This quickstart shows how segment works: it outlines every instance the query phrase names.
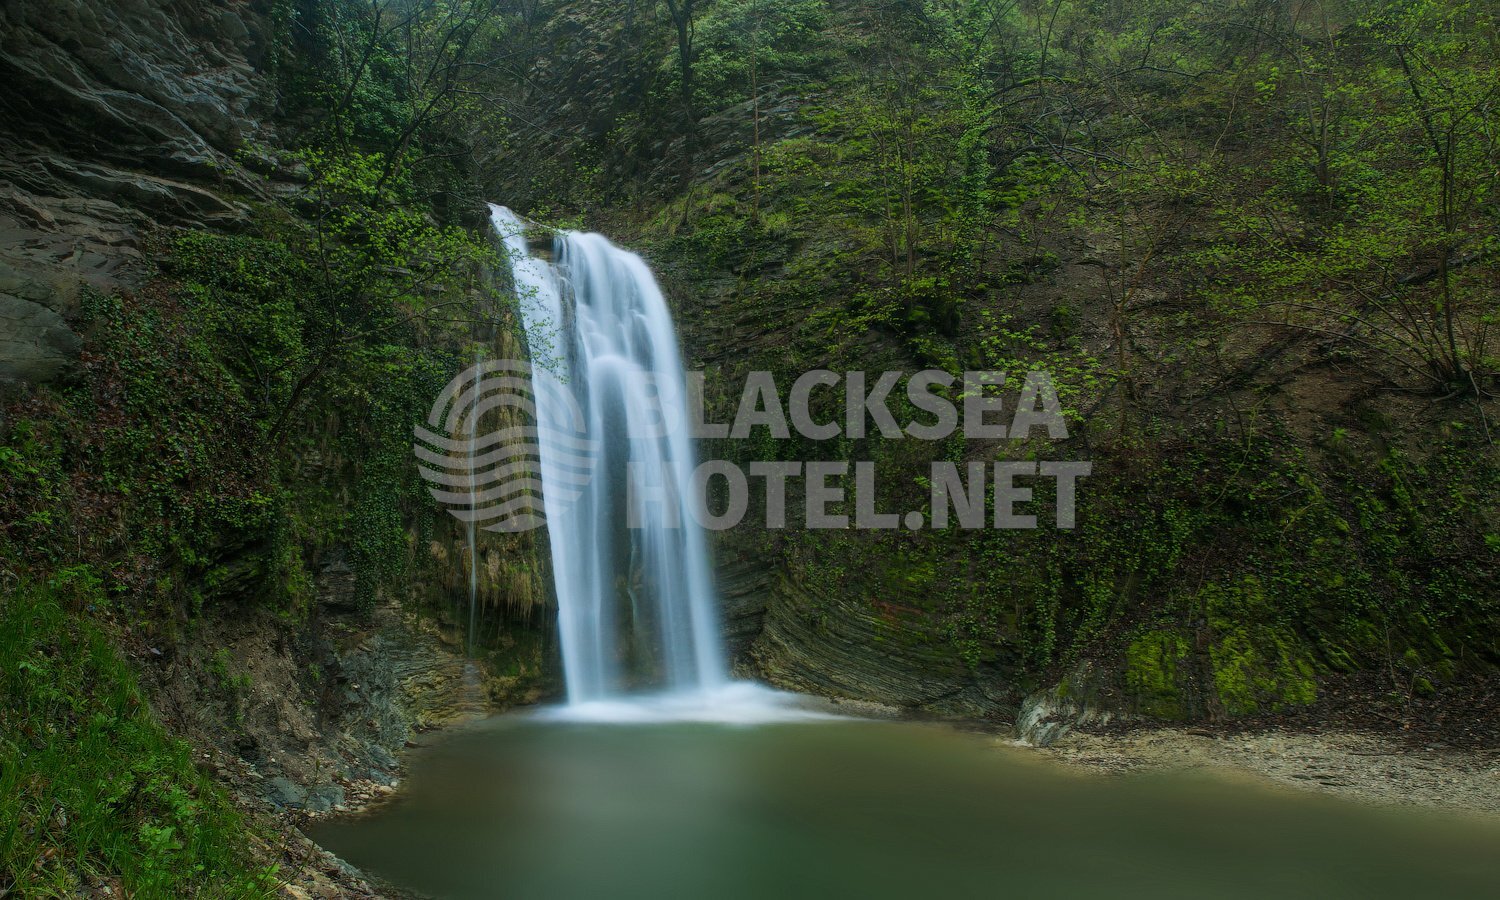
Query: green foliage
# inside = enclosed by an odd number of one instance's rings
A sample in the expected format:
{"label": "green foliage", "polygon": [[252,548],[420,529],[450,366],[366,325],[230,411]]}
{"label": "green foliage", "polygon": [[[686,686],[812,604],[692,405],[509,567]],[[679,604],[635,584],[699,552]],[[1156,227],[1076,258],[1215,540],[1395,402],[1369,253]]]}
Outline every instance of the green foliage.
{"label": "green foliage", "polygon": [[[695,108],[705,115],[750,98],[753,79],[759,87],[801,81],[828,65],[831,56],[824,30],[829,16],[825,0],[722,0],[707,7],[695,25]],[[673,82],[681,73],[664,61],[670,91],[679,89]]]}
{"label": "green foliage", "polygon": [[[898,618],[908,636],[1027,685],[1087,659],[1118,667],[1132,693],[1160,715],[1240,715],[1311,702],[1321,671],[1382,670],[1405,691],[1494,663],[1497,598],[1492,500],[1496,474],[1490,439],[1494,365],[1496,144],[1495,17],[1485,6],[1461,1],[1282,4],[878,3],[825,7],[806,68],[782,78],[800,91],[748,156],[724,139],[696,183],[668,189],[642,229],[684,284],[680,293],[733,337],[710,345],[709,408],[722,421],[735,397],[713,394],[750,369],[771,369],[784,384],[806,369],[1047,369],[1062,392],[1075,440],[1056,451],[1096,461],[1074,532],[784,536],[773,543],[799,580],[918,610]],[[734,459],[873,459],[879,467],[881,509],[921,508],[930,460],[986,461],[1028,452],[981,442],[771,441],[758,436],[710,451]],[[698,105],[717,135],[739,113],[749,54],[742,2],[702,10]],[[1469,399],[1443,441],[1393,433],[1409,414],[1367,415],[1356,425],[1321,404],[1351,378]],[[1261,380],[1293,357],[1303,360],[1291,387]],[[906,595],[883,562],[908,568],[925,597]],[[1282,403],[1268,424],[1243,409]]]}
{"label": "green foliage", "polygon": [[1166,719],[1183,718],[1181,670],[1189,660],[1189,643],[1183,636],[1173,631],[1152,631],[1133,640],[1127,647],[1124,677],[1126,686],[1139,710],[1148,715]]}
{"label": "green foliage", "polygon": [[5,513],[0,519],[0,558],[17,558],[24,548],[45,547],[56,542],[66,532],[68,523],[61,520],[60,509],[67,486],[63,470],[62,447],[51,422],[44,418],[22,418],[11,424],[4,444],[0,444],[0,506]]}
{"label": "green foliage", "polygon": [[[487,245],[454,228],[439,228],[393,198],[402,181],[377,188],[379,162],[359,155],[337,160],[327,154],[309,158],[320,170],[314,181],[324,222],[310,225],[267,215],[254,232],[232,236],[186,231],[153,240],[163,276],[135,295],[85,297],[90,323],[80,386],[6,428],[0,448],[4,546],[26,567],[91,562],[136,614],[162,624],[160,613],[174,606],[192,611],[220,595],[265,601],[291,619],[304,615],[313,595],[304,555],[343,543],[351,548],[364,599],[399,575],[407,555],[405,532],[421,502],[409,456],[410,429],[458,361],[439,350],[419,349],[427,334],[472,317],[488,325],[508,311],[507,304],[472,291],[477,267],[493,259]],[[330,459],[356,491],[345,493],[327,481],[303,482],[304,458]],[[344,421],[336,446],[312,427]]]}
{"label": "green foliage", "polygon": [[[493,107],[466,88],[504,19],[491,0],[402,4],[281,0],[267,5],[274,33],[266,63],[281,92],[280,134],[301,146],[297,151],[246,145],[239,155],[257,170],[292,173],[303,189],[283,202],[260,203],[234,235],[162,228],[144,232],[142,276],[130,292],[82,291],[77,329],[85,342],[76,374],[6,408],[0,418],[0,815],[0,893],[58,897],[84,891],[91,876],[118,877],[126,895],[145,897],[270,895],[276,885],[245,867],[245,826],[192,762],[190,752],[154,723],[125,663],[90,621],[101,618],[128,627],[132,641],[165,647],[210,604],[260,604],[296,624],[308,617],[314,594],[311,570],[330,551],[346,549],[365,605],[405,574],[413,536],[430,512],[410,461],[411,427],[472,346],[511,327],[510,301],[480,289],[498,260],[486,230],[470,233],[475,187],[458,150],[462,130],[487,120]],[[200,663],[234,709],[242,715],[251,685],[227,650]]]}
{"label": "green foliage", "polygon": [[[30,468],[46,460],[52,493],[32,496],[33,503],[44,499],[54,523],[49,541],[16,546],[18,557],[38,566],[95,563],[112,590],[125,593],[140,612],[160,601],[182,601],[183,596],[167,596],[163,590],[185,572],[191,582],[209,581],[228,553],[244,546],[244,535],[273,531],[278,498],[249,453],[260,443],[249,379],[236,379],[221,343],[233,332],[217,330],[225,319],[244,311],[207,306],[205,291],[174,295],[155,287],[135,295],[91,300],[91,337],[83,352],[84,382],[33,424],[20,424],[9,433],[13,448],[19,438]],[[253,558],[236,553],[238,563],[254,566]],[[266,320],[249,312],[240,318]]]}
{"label": "green foliage", "polygon": [[1209,652],[1218,702],[1223,712],[1231,716],[1254,713],[1264,706],[1274,710],[1311,703],[1316,697],[1315,670],[1305,643],[1284,624],[1284,612],[1273,604],[1256,578],[1249,576],[1233,586],[1208,585],[1199,596],[1214,640]]}
{"label": "green foliage", "polygon": [[[296,0],[294,34],[282,38],[296,48],[296,66],[278,70],[282,103],[306,125],[303,144],[345,155],[366,152],[378,165],[374,181],[381,186],[412,173],[432,189],[463,190],[465,179],[450,161],[466,130],[495,119],[500,111],[489,99],[483,79],[498,53],[510,21],[498,0],[423,0],[403,4],[367,3],[360,0]],[[413,173],[412,159],[431,154],[425,166]]]}
{"label": "green foliage", "polygon": [[[245,825],[217,786],[196,768],[188,746],[168,738],[152,717],[129,668],[103,634],[75,613],[66,610],[58,590],[25,582],[0,598],[0,614],[7,625],[0,633],[0,807],[0,878],[10,878],[2,887],[28,897],[73,896],[97,877],[116,878],[130,895],[144,897],[271,897],[277,890],[274,869],[261,870],[248,858],[243,838]],[[72,579],[70,607],[83,597],[102,600],[83,575]]]}
{"label": "green foliage", "polygon": [[425,493],[411,460],[410,424],[420,420],[458,362],[438,354],[395,345],[374,346],[360,355],[349,386],[356,388],[364,414],[358,426],[346,433],[342,452],[359,461],[345,534],[356,579],[357,600],[364,606],[372,605],[378,588],[395,583],[406,571],[408,531],[417,509],[425,509]]}
{"label": "green foliage", "polygon": [[310,340],[314,340],[305,321],[313,304],[309,296],[310,262],[283,241],[246,235],[228,236],[189,230],[175,237],[164,261],[166,272],[183,280],[195,315],[218,347],[228,349],[225,361],[247,399],[254,403],[259,419],[268,418],[290,399],[298,369],[307,364]]}

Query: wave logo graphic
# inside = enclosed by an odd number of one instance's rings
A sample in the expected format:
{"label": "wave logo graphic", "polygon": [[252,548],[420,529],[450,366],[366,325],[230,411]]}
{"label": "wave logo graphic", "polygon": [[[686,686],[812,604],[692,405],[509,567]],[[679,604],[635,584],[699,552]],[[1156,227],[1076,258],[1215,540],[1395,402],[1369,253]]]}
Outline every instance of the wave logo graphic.
{"label": "wave logo graphic", "polygon": [[[591,480],[598,442],[586,439],[585,418],[574,396],[551,378],[533,379],[530,365],[518,360],[493,360],[479,363],[455,376],[435,399],[426,426],[416,424],[414,449],[422,478],[428,482],[431,496],[461,522],[484,523],[483,530],[512,533],[530,530],[545,524],[545,509],[550,504],[555,512],[582,496],[581,488]],[[562,427],[541,424],[534,389],[543,392],[541,405],[550,420],[559,420]],[[488,421],[501,426],[484,434],[476,433],[488,414],[509,408],[515,412],[488,415]],[[543,467],[541,452],[544,441],[548,448],[547,478],[539,477]],[[550,488],[544,501],[544,479]]]}

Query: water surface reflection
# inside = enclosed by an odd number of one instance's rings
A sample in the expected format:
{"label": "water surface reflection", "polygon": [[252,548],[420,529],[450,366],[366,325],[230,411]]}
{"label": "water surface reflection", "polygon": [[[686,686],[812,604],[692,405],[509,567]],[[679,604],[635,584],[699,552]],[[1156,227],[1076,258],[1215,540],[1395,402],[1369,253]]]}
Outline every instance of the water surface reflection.
{"label": "water surface reflection", "polygon": [[847,721],[741,726],[699,723],[589,724],[503,716],[447,740],[415,759],[403,799],[373,816],[319,825],[312,836],[350,862],[401,885],[441,898],[1059,897],[1293,897],[1328,898],[1500,896],[1500,827],[1430,814],[1381,810],[1199,778],[1099,779],[1060,771],[1022,751],[996,750],[980,739],[927,727]]}

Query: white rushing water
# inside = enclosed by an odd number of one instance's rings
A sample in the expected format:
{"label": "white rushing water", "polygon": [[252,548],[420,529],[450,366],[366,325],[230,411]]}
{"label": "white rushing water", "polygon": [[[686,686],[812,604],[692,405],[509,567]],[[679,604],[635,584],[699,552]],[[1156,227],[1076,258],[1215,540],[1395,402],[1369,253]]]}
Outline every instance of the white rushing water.
{"label": "white rushing water", "polygon": [[[605,718],[640,716],[655,708],[665,717],[692,717],[692,711],[742,704],[751,686],[730,684],[723,655],[706,536],[688,510],[694,457],[685,422],[685,379],[673,323],[661,291],[644,260],[596,234],[565,231],[555,235],[552,264],[529,253],[523,221],[506,207],[491,205],[492,220],[508,252],[532,359],[540,443],[540,467],[569,703],[574,712]],[[585,460],[550,435],[574,434],[576,411],[598,451]],[[627,496],[637,497],[638,527],[628,528]],[[662,415],[680,427],[653,428]],[[558,399],[568,394],[576,399],[577,411]]]}

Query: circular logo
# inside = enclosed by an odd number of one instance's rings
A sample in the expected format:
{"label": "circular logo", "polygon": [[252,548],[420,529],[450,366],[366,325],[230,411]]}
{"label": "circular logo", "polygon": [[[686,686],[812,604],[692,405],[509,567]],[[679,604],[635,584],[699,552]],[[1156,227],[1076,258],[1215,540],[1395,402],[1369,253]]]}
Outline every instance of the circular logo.
{"label": "circular logo", "polygon": [[[534,378],[531,366],[522,361],[504,359],[481,362],[456,375],[436,398],[425,426],[416,424],[414,450],[423,477],[433,498],[461,522],[482,524],[484,531],[519,532],[543,526],[548,504],[556,511],[579,497],[591,478],[598,445],[587,439],[585,419],[577,400],[548,372]],[[478,428],[488,424],[493,429],[481,435]]]}

